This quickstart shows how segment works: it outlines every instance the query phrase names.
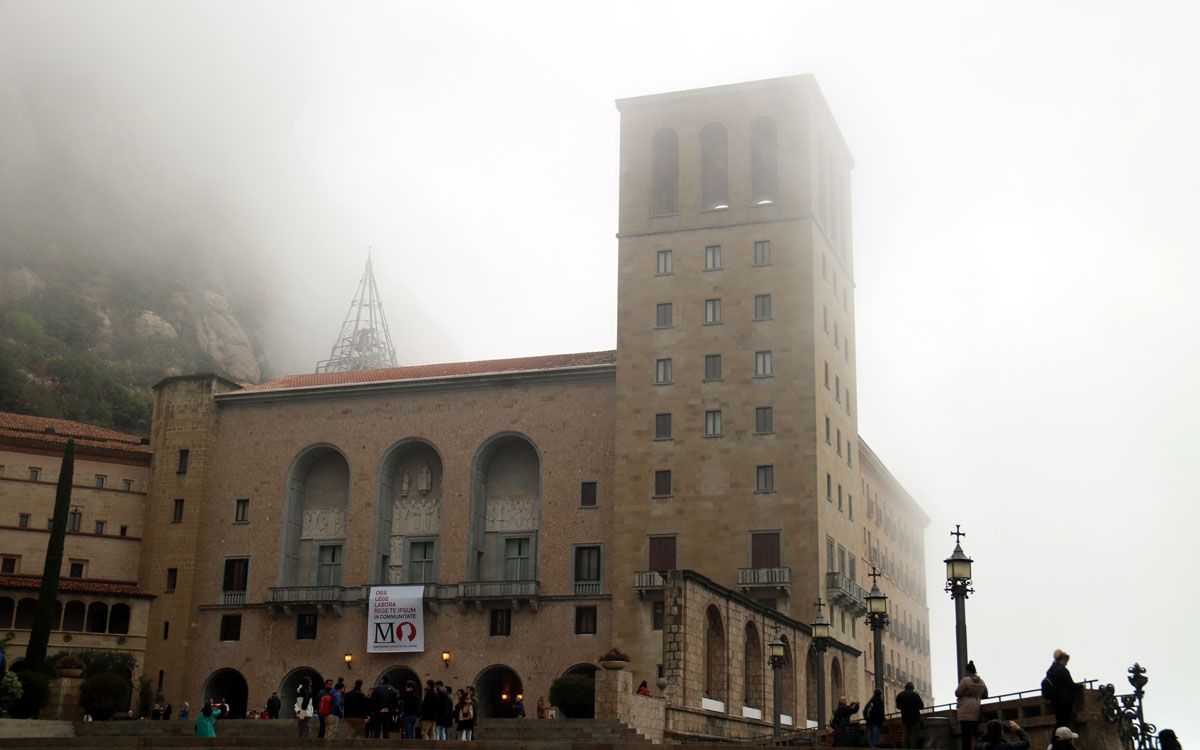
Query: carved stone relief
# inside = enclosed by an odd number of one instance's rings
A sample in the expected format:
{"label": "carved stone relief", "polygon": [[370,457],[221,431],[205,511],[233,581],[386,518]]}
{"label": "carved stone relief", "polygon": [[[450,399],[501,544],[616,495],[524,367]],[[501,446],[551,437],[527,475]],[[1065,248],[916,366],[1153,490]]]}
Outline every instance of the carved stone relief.
{"label": "carved stone relief", "polygon": [[536,527],[535,514],[536,497],[530,495],[523,496],[487,497],[486,509],[485,532],[529,530]]}
{"label": "carved stone relief", "polygon": [[346,513],[345,509],[317,508],[319,509],[306,509],[303,513],[301,539],[339,539],[345,536]]}

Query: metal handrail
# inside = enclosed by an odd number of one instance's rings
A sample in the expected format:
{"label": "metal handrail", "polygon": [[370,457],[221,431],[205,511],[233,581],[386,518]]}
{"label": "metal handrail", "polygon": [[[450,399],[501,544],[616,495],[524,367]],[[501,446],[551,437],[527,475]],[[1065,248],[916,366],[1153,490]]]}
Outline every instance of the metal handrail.
{"label": "metal handrail", "polygon": [[[1025,698],[1034,696],[1041,697],[1040,684],[1038,688],[1002,694],[981,699],[981,705],[997,703],[1007,700],[1021,700]],[[921,711],[922,715],[951,710],[957,707],[957,701],[953,702],[924,707]],[[1096,683],[1097,679],[1087,679],[1077,684],[1081,684],[1087,689],[1095,689],[1091,687]],[[900,712],[896,711],[885,715],[886,719],[900,716]]]}

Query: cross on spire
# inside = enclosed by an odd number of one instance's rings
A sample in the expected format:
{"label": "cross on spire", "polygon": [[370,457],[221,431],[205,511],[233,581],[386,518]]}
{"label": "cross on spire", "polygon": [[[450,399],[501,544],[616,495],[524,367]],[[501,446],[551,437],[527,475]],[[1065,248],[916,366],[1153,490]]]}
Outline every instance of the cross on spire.
{"label": "cross on spire", "polygon": [[956,544],[959,544],[961,541],[961,537],[967,536],[965,532],[961,532],[961,528],[959,524],[956,524],[955,530],[949,534],[956,537]]}

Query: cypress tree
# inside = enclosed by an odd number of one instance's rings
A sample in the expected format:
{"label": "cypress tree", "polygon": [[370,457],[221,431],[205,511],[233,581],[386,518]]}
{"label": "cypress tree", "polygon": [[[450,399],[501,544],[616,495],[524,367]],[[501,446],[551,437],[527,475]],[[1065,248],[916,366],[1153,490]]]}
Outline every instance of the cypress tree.
{"label": "cypress tree", "polygon": [[74,439],[68,439],[62,460],[58,481],[53,519],[36,612],[25,659],[31,670],[40,670],[45,662],[49,637],[56,610],[58,588],[62,563],[67,522],[70,505],[74,463]]}

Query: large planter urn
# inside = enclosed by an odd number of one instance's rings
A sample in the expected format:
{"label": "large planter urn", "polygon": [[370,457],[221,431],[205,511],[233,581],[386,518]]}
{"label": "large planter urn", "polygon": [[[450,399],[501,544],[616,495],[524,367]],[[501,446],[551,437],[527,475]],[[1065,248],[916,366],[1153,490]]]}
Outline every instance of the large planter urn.
{"label": "large planter urn", "polygon": [[607,670],[622,670],[627,666],[630,660],[628,655],[619,649],[614,647],[604,654],[599,661],[601,667]]}

